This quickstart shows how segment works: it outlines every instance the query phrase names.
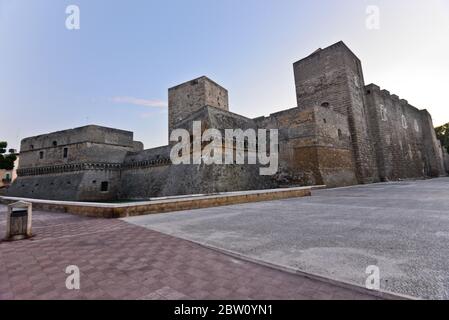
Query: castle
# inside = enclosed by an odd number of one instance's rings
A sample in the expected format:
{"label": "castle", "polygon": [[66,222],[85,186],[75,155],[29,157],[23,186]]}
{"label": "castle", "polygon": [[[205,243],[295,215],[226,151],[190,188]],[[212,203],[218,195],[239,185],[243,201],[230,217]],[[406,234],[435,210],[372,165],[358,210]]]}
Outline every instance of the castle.
{"label": "castle", "polygon": [[449,166],[449,156],[442,148],[435,135],[431,115],[425,110],[419,110],[404,100],[373,84],[365,85],[360,59],[342,42],[319,50],[293,64],[297,99],[297,107],[254,119],[229,112],[228,91],[205,76],[169,89],[169,133],[176,128],[191,128],[192,121],[202,121],[202,131],[211,128],[222,130],[229,128],[278,129],[279,171],[273,176],[259,176],[259,165],[240,164],[224,165],[206,164],[173,165],[170,160],[170,145],[144,150],[142,143],[133,140],[132,132],[92,125],[23,139],[21,143],[20,162],[17,181],[6,191],[9,196],[63,200],[96,201],[111,201],[125,199],[146,199],[153,197],[272,188],[290,186],[324,184],[330,187],[414,178],[446,176]]}

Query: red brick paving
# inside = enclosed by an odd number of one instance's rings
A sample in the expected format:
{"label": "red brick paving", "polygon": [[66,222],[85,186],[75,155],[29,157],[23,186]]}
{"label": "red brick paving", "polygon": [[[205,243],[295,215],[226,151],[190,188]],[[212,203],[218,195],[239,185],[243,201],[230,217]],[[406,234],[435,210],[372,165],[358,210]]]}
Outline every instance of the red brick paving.
{"label": "red brick paving", "polygon": [[[84,218],[72,215],[41,212],[33,212],[33,232],[36,236],[31,239],[15,242],[0,242],[0,299],[174,299],[374,299],[374,297],[329,284],[265,267],[260,265],[236,259],[181,239],[166,235],[118,220],[111,220]],[[81,290],[68,290],[65,286],[66,277],[65,268],[71,264],[80,267]],[[0,238],[5,235],[5,207],[0,205]]]}

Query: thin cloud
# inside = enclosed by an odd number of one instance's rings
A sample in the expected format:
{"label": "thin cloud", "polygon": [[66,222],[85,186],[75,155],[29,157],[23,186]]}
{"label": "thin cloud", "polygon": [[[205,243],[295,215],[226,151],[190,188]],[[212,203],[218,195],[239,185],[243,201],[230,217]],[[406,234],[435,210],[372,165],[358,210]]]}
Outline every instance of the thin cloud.
{"label": "thin cloud", "polygon": [[114,103],[119,104],[127,104],[156,108],[167,108],[168,105],[166,101],[154,99],[143,99],[132,97],[128,97],[124,96],[126,97],[114,97],[110,100]]}

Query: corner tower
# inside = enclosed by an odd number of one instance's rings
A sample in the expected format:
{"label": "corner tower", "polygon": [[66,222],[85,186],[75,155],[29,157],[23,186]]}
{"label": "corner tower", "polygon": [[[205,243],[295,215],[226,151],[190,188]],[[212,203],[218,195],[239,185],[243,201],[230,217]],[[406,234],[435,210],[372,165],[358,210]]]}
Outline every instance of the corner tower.
{"label": "corner tower", "polygon": [[319,49],[307,57],[294,63],[294,72],[298,107],[302,110],[319,106],[330,109],[347,116],[351,139],[352,150],[355,162],[357,179],[359,183],[371,183],[379,180],[375,156],[370,137],[365,105],[364,88],[364,80],[360,59],[341,41],[324,49]]}
{"label": "corner tower", "polygon": [[199,78],[198,78],[176,86],[169,89],[168,94],[169,122],[169,137],[171,132],[176,126],[176,124],[185,119],[206,105],[229,111],[228,98],[228,91],[224,88],[208,78],[204,76]]}

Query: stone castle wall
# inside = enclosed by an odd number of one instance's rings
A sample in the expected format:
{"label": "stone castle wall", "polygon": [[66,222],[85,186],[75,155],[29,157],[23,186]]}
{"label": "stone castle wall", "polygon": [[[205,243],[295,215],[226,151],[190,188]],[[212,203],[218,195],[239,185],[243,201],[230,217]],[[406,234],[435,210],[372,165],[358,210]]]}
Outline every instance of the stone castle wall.
{"label": "stone castle wall", "polygon": [[382,90],[377,86],[372,84],[365,87],[370,122],[372,129],[373,138],[379,170],[380,179],[384,181],[427,176],[437,176],[442,174],[441,169],[437,163],[438,155],[432,152],[431,148],[428,143],[433,140],[434,133],[433,126],[429,127],[426,123],[426,116],[424,112],[408,104],[406,100],[400,99],[395,95],[391,95],[387,90]]}
{"label": "stone castle wall", "polygon": [[448,154],[446,149],[444,148],[442,148],[441,152],[443,155],[443,161],[446,173],[449,174],[449,154]]}
{"label": "stone castle wall", "polygon": [[318,50],[311,55],[295,63],[294,69],[298,108],[304,109],[316,106],[323,106],[347,116],[349,126],[351,133],[352,150],[356,168],[356,173],[359,183],[368,183],[378,181],[377,165],[374,156],[366,115],[363,86],[364,88],[364,81],[361,62],[342,41],[327,48]]}
{"label": "stone castle wall", "polygon": [[198,110],[207,105],[228,111],[229,109],[228,94],[227,90],[206,77],[200,77],[200,78],[192,80],[169,89],[168,97],[169,111],[169,136],[177,123],[182,121]]}
{"label": "stone castle wall", "polygon": [[6,194],[23,197],[63,200],[104,201],[116,199],[120,186],[120,174],[121,166],[128,153],[139,152],[144,148],[140,142],[133,141],[133,133],[121,130],[96,126],[91,125],[23,139],[21,145],[21,158],[17,181],[8,190]]}
{"label": "stone castle wall", "polygon": [[[224,129],[278,129],[279,170],[274,176],[260,176],[259,171],[260,165],[197,165],[191,164],[173,165],[170,160],[170,150],[174,142],[162,147],[145,150],[140,142],[134,141],[132,132],[96,126],[87,126],[24,139],[21,146],[19,176],[7,192],[11,196],[66,200],[95,201],[109,201],[131,199],[146,199],[154,197],[261,189],[292,186],[325,184],[330,187],[401,179],[440,176],[449,171],[449,154],[443,151],[435,134],[430,114],[425,110],[420,110],[373,84],[365,86],[360,61],[344,43],[340,42],[327,48],[318,50],[311,55],[295,63],[294,68],[298,107],[274,113],[269,116],[252,119],[230,112],[227,90],[204,76],[169,89],[169,133],[176,128],[187,129],[192,136],[192,121],[202,121],[201,131],[211,128],[220,130],[224,136]],[[231,143],[234,155],[242,147]],[[248,146],[243,146],[243,151],[248,152]]]}
{"label": "stone castle wall", "polygon": [[[7,195],[18,197],[41,199],[61,200],[72,201],[109,201],[116,200],[120,185],[120,170],[108,168],[98,168],[96,169],[83,169],[71,171],[63,171],[59,173],[41,174],[26,176],[20,176],[8,190]],[[101,186],[102,182],[108,182],[108,191],[101,192]]]}
{"label": "stone castle wall", "polygon": [[280,170],[278,175],[279,183],[289,185],[302,185],[325,184],[329,186],[338,186],[355,184],[357,181],[355,175],[355,168],[353,160],[347,117],[326,107],[317,106],[303,110],[296,108],[279,112],[269,116],[255,119],[260,128],[274,129],[279,128],[279,157]]}

